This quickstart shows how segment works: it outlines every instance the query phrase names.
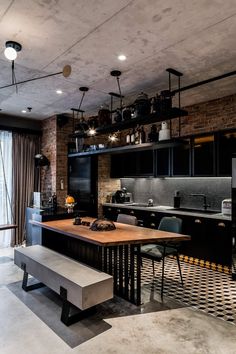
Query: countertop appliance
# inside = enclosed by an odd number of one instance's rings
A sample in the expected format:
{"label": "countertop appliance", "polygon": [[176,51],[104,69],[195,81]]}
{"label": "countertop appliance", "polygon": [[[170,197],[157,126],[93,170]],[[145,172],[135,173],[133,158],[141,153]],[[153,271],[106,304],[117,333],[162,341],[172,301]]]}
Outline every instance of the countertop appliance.
{"label": "countertop appliance", "polygon": [[232,200],[230,199],[224,199],[222,202],[221,209],[221,213],[225,215],[231,215],[232,211]]}
{"label": "countertop appliance", "polygon": [[114,200],[113,202],[122,204],[125,203],[131,203],[133,202],[132,198],[132,194],[128,192],[127,192],[126,188],[122,188],[121,190],[117,190],[114,195]]}

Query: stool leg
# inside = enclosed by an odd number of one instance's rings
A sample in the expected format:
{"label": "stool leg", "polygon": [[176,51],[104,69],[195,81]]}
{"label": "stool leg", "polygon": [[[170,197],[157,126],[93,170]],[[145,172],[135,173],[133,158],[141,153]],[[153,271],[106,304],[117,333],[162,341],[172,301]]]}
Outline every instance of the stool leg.
{"label": "stool leg", "polygon": [[152,260],[153,274],[154,277],[155,275],[155,271],[154,264],[154,260]]}
{"label": "stool leg", "polygon": [[179,271],[179,272],[181,280],[182,286],[184,286],[182,275],[180,264],[179,256],[178,251],[176,255]]}

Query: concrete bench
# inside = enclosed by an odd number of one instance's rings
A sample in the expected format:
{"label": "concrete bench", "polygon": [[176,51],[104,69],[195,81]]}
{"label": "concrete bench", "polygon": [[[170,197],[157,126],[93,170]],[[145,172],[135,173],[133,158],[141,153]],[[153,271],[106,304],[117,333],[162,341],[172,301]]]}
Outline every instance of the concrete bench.
{"label": "concrete bench", "polygon": [[[61,296],[63,301],[61,319],[64,324],[69,325],[84,317],[94,306],[107,300],[113,298],[113,277],[107,274],[78,262],[40,245],[35,245],[24,248],[15,249],[14,256],[14,263],[24,270],[22,288],[26,291],[35,289],[45,285],[50,288]],[[28,277],[28,273],[40,281],[40,283],[31,285],[27,285]],[[78,308],[80,313],[70,315],[72,304]]]}

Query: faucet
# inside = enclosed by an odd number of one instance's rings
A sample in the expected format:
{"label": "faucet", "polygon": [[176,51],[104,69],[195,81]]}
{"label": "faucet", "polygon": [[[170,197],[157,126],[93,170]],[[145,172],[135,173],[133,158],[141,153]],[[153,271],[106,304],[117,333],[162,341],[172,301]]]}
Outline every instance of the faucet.
{"label": "faucet", "polygon": [[195,193],[197,194],[190,194],[190,196],[197,197],[202,197],[203,199],[203,206],[204,210],[207,210],[208,206],[209,208],[210,206],[211,205],[207,204],[207,198],[205,194],[199,193]]}

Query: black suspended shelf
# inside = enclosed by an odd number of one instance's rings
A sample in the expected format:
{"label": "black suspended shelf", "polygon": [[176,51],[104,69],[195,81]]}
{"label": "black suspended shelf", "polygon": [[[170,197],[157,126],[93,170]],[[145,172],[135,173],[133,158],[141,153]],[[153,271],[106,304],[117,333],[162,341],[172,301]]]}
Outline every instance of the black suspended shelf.
{"label": "black suspended shelf", "polygon": [[114,147],[108,147],[101,149],[71,153],[68,154],[68,157],[78,157],[94,155],[107,154],[114,154],[139,151],[148,150],[153,150],[167,148],[171,148],[179,146],[186,145],[187,143],[186,139],[176,138],[175,138],[168,140],[164,140],[160,142],[150,143],[146,143],[134,145],[129,145]]}
{"label": "black suspended shelf", "polygon": [[[131,128],[137,125],[143,125],[169,120],[180,117],[187,116],[188,112],[185,110],[175,107],[174,107],[169,110],[162,113],[154,113],[150,114],[147,116],[142,116],[128,120],[119,122],[118,123],[114,123],[110,125],[102,126],[96,128],[96,135],[101,134],[111,133]],[[91,137],[85,132],[79,132],[77,133],[69,134],[70,138],[76,138]]]}

